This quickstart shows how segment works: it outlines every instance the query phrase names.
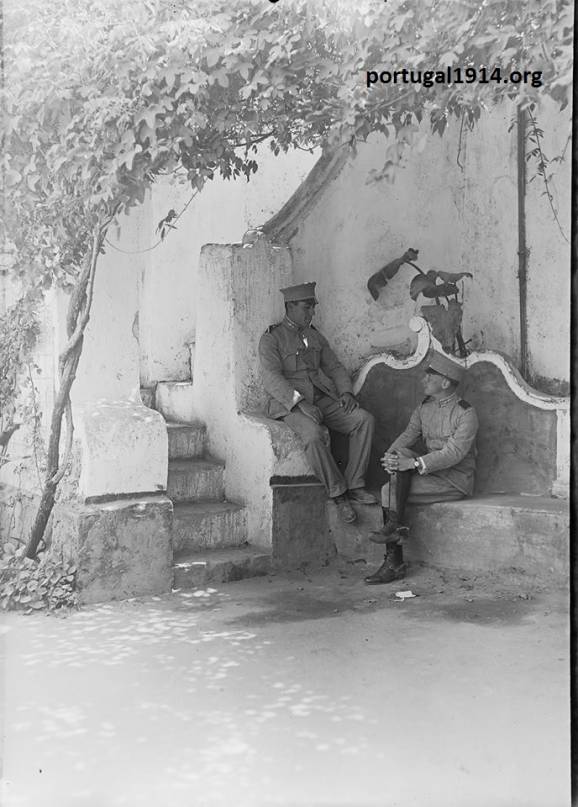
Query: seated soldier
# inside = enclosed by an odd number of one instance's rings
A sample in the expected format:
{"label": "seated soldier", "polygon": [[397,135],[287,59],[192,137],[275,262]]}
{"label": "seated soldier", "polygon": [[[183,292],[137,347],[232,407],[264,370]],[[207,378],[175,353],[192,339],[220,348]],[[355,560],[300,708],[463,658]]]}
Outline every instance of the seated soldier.
{"label": "seated soldier", "polygon": [[[476,449],[475,441],[478,425],[477,414],[470,404],[458,397],[456,390],[464,374],[464,368],[442,354],[435,352],[430,360],[423,381],[426,397],[414,411],[406,429],[392,444],[380,460],[390,479],[382,488],[383,527],[369,536],[372,542],[387,545],[383,566],[364,580],[369,584],[389,583],[404,576],[407,568],[403,562],[402,543],[408,532],[405,522],[405,503],[424,504],[461,499],[473,493]],[[420,455],[411,448],[420,437],[426,445],[426,452]]]}
{"label": "seated soldier", "polygon": [[[376,498],[365,490],[365,474],[369,460],[374,429],[374,417],[361,408],[353,395],[350,376],[331,349],[326,339],[311,323],[317,302],[314,282],[301,284],[281,290],[284,296],[286,315],[282,322],[270,327],[260,340],[259,351],[264,386],[269,395],[267,413],[269,417],[283,420],[302,440],[306,456],[314,474],[324,485],[329,496],[336,503],[341,519],[347,523],[356,521],[356,514],[351,505],[351,501],[361,504],[377,504]],[[349,436],[349,460],[342,474],[331,452],[327,427]]]}

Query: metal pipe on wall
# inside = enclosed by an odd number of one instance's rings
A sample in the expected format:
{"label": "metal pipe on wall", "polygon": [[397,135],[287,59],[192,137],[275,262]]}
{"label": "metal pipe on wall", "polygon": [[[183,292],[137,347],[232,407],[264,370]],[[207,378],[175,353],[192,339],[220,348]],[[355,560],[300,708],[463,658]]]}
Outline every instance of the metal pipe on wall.
{"label": "metal pipe on wall", "polygon": [[520,345],[520,371],[523,378],[528,381],[528,334],[527,311],[527,283],[528,253],[526,237],[526,189],[527,185],[526,166],[526,147],[527,115],[524,108],[518,105],[517,114],[517,191],[518,213],[518,271],[519,293]]}

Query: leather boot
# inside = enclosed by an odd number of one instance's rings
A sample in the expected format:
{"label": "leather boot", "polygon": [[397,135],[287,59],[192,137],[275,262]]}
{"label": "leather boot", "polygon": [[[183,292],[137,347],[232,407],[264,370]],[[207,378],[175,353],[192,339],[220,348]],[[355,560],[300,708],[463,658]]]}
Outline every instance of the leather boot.
{"label": "leather boot", "polygon": [[388,551],[384,558],[384,563],[371,575],[365,577],[365,582],[370,585],[385,584],[390,583],[405,576],[407,568],[403,561],[403,552],[401,544],[395,544],[388,547]]}
{"label": "leather boot", "polygon": [[384,509],[384,525],[380,529],[371,531],[369,537],[372,542],[380,544],[387,544],[398,541],[397,532],[400,526],[397,512]]}

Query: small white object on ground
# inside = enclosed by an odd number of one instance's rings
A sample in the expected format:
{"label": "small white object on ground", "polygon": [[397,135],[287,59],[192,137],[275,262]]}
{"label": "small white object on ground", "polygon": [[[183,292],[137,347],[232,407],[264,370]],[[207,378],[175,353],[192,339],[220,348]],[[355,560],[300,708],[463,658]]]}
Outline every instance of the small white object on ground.
{"label": "small white object on ground", "polygon": [[398,600],[403,600],[416,597],[417,595],[412,592],[411,590],[406,590],[408,591],[400,591],[395,593],[396,598],[400,599]]}

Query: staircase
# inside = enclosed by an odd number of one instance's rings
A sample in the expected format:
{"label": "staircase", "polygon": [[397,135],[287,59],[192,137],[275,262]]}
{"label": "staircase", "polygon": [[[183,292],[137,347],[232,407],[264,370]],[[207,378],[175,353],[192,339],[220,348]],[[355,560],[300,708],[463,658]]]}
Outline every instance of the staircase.
{"label": "staircase", "polygon": [[225,500],[224,477],[225,464],[206,454],[206,426],[202,423],[187,423],[167,422],[169,459],[167,495],[173,502],[174,513],[173,528],[173,546],[174,588],[197,588],[212,583],[223,583],[266,574],[271,571],[271,554],[251,547],[247,541],[247,514],[243,505]]}

